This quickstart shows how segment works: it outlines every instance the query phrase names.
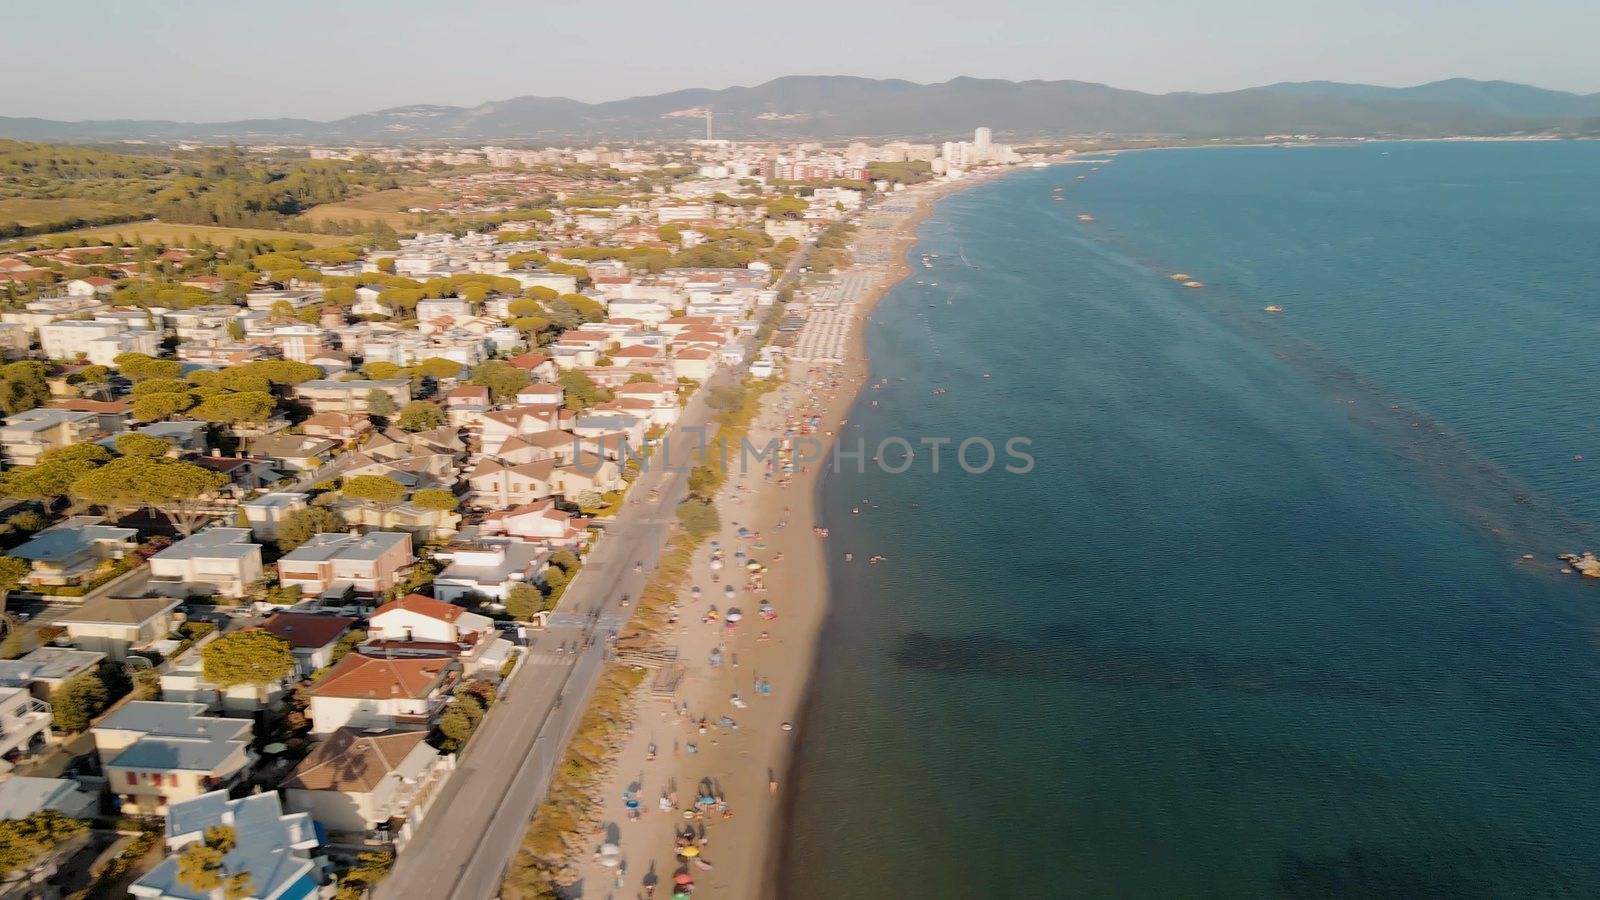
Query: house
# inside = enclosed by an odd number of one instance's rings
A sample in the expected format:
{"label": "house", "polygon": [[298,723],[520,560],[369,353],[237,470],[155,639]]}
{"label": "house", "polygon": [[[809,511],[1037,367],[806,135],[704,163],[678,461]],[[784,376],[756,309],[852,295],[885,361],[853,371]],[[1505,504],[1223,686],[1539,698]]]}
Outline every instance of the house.
{"label": "house", "polygon": [[560,424],[560,408],[543,405],[530,406],[520,406],[484,413],[478,419],[480,448],[485,455],[493,455],[507,439],[515,435],[522,435],[558,429]]}
{"label": "house", "polygon": [[127,812],[160,813],[173,804],[231,785],[247,774],[256,757],[249,747],[254,727],[249,719],[206,716],[204,704],[166,701],[131,701],[113,711],[90,729],[110,791],[118,796]]}
{"label": "house", "polygon": [[157,331],[142,329],[128,329],[124,324],[79,320],[62,320],[39,326],[41,352],[48,358],[72,361],[81,358],[98,365],[114,366],[117,355],[132,352],[154,355],[159,351],[161,336]]}
{"label": "house", "polygon": [[365,835],[374,833],[393,842],[397,851],[404,847],[455,768],[454,756],[444,755],[427,744],[424,730],[371,730],[346,727],[333,731],[300,762],[281,786],[288,809],[308,814],[327,831]]}
{"label": "house", "polygon": [[559,373],[551,355],[541,352],[528,352],[513,357],[507,360],[511,365],[524,371],[535,378],[547,381],[555,379]]}
{"label": "house", "polygon": [[[108,435],[120,434],[132,424],[132,403],[126,400],[111,401],[82,398],[73,398],[51,402],[50,408],[78,412],[91,412],[99,417],[99,427],[102,432]],[[108,442],[110,438],[102,439],[102,443]]]}
{"label": "house", "polygon": [[442,601],[451,602],[471,597],[488,599],[503,604],[514,585],[536,583],[547,566],[550,551],[544,546],[507,537],[474,537],[453,542],[437,556],[450,560],[450,565],[436,576],[434,583],[437,598]]}
{"label": "house", "polygon": [[246,304],[251,311],[270,312],[277,303],[284,302],[294,309],[299,309],[315,304],[321,304],[323,291],[319,290],[273,290],[251,291],[246,294]]}
{"label": "house", "polygon": [[168,421],[152,423],[136,429],[137,433],[167,441],[180,451],[202,451],[206,445],[207,423],[194,421]]}
{"label": "house", "polygon": [[473,504],[489,508],[499,508],[529,504],[543,499],[555,493],[551,480],[559,463],[553,458],[512,465],[505,464],[486,455],[466,476],[470,489],[470,499]]}
{"label": "house", "polygon": [[102,652],[47,646],[40,646],[16,660],[0,660],[0,686],[27,688],[36,699],[47,700],[64,684],[81,675],[96,670],[107,656]]}
{"label": "house", "polygon": [[83,649],[102,653],[111,659],[120,661],[126,658],[130,650],[142,649],[157,641],[165,639],[176,628],[178,616],[176,610],[182,598],[166,597],[119,598],[106,596],[88,600],[76,609],[56,619],[56,624],[63,625],[74,644]]}
{"label": "house", "polygon": [[575,548],[581,543],[586,531],[584,520],[576,518],[556,507],[555,500],[546,500],[491,512],[484,516],[477,533],[486,536],[505,535],[527,541],[538,542],[553,548]]}
{"label": "house", "polygon": [[648,416],[653,425],[670,425],[678,419],[680,410],[679,397],[679,389],[677,384],[659,384],[651,382],[638,382],[617,387],[613,392],[618,401],[635,401],[642,400],[648,403]]}
{"label": "house", "polygon": [[344,727],[426,729],[449,701],[452,688],[459,678],[462,666],[456,660],[439,657],[370,657],[359,650],[346,654],[309,692],[313,734],[328,734]]}
{"label": "house", "polygon": [[678,378],[686,378],[699,382],[709,379],[716,369],[717,357],[710,351],[695,346],[680,351],[673,357],[672,364],[674,376]]}
{"label": "house", "polygon": [[602,494],[614,490],[621,490],[625,485],[618,462],[586,450],[577,455],[569,464],[558,467],[552,473],[549,481],[552,492],[571,500],[585,494]]}
{"label": "house", "polygon": [[278,793],[271,791],[231,800],[227,791],[218,790],[170,804],[166,818],[166,839],[169,855],[127,888],[130,895],[148,900],[212,900],[225,894],[224,889],[199,890],[186,883],[180,875],[180,853],[191,844],[202,842],[219,827],[232,828],[233,846],[222,855],[221,872],[226,876],[248,874],[248,889],[226,896],[240,900],[301,900],[322,895],[324,860],[312,853],[321,844],[311,816],[303,812],[285,813]]}
{"label": "house", "polygon": [[340,442],[326,437],[289,434],[272,434],[253,439],[250,445],[252,454],[262,459],[269,461],[282,470],[292,472],[308,472],[313,471],[331,459],[332,454],[340,448]]}
{"label": "house", "polygon": [[[271,460],[239,456],[231,457],[222,456],[220,451],[214,451],[211,455],[198,457],[191,461],[196,465],[225,476],[227,480],[222,491],[223,496],[238,497],[267,487],[283,479],[284,475]],[[242,434],[245,430],[237,424],[234,428],[235,434]]]}
{"label": "house", "polygon": [[150,557],[150,585],[153,590],[173,596],[218,594],[233,598],[243,597],[248,587],[263,576],[261,546],[251,542],[252,533],[249,528],[212,527],[177,542]]}
{"label": "house", "polygon": [[[0,773],[9,773],[17,760],[32,754],[47,744],[47,733],[52,717],[51,707],[23,687],[0,687]],[[4,792],[7,782],[0,782],[0,793]]]}
{"label": "house", "polygon": [[276,540],[279,525],[295,512],[306,507],[309,500],[309,494],[293,492],[272,492],[244,501],[239,504],[255,538],[262,541]]}
{"label": "house", "polygon": [[298,675],[307,676],[332,664],[334,651],[340,640],[358,620],[352,617],[345,616],[284,611],[275,613],[259,626],[261,630],[276,635],[290,645],[297,662]]}
{"label": "house", "polygon": [[369,417],[360,414],[328,412],[313,415],[302,422],[302,429],[307,437],[324,438],[344,443],[349,443],[372,431],[373,426]]}
{"label": "house", "polygon": [[388,395],[394,409],[398,409],[411,400],[411,382],[409,378],[391,378],[393,379],[338,381],[321,379],[303,382],[293,389],[296,397],[309,405],[315,413],[332,412],[369,414],[369,396],[376,392]]}
{"label": "house", "polygon": [[101,524],[104,517],[82,515],[70,517],[60,524],[36,533],[32,539],[12,550],[10,555],[29,561],[32,569],[24,583],[37,587],[69,585],[78,585],[90,579],[110,560],[121,559],[135,548],[137,530]]}
{"label": "house", "polygon": [[334,507],[348,524],[365,528],[408,532],[415,538],[425,541],[450,535],[456,531],[462,518],[458,512],[421,506],[409,502],[385,504],[359,499],[343,499]]}
{"label": "house", "polygon": [[11,415],[0,427],[0,444],[10,464],[16,466],[35,466],[43,454],[52,449],[92,442],[106,436],[97,413],[90,411],[77,411],[53,408],[36,408]]}
{"label": "house", "polygon": [[394,586],[402,573],[413,564],[411,534],[404,532],[373,531],[364,535],[318,533],[304,544],[282,557],[278,564],[280,584],[299,586],[304,593],[315,596],[352,590],[369,595],[381,594]]}
{"label": "house", "polygon": [[516,401],[519,405],[528,406],[561,407],[564,401],[564,389],[558,384],[548,384],[536,383],[525,386],[519,390],[516,396]]}
{"label": "house", "polygon": [[[97,813],[98,794],[85,789],[75,780],[63,778],[12,776],[0,782],[0,819],[21,819],[48,808],[72,818],[91,818]],[[3,703],[0,703],[0,721],[8,724]],[[0,737],[0,742],[9,742],[9,730],[5,737]]]}
{"label": "house", "polygon": [[418,594],[409,594],[379,608],[369,619],[367,653],[449,656],[457,659],[467,673],[498,669],[514,650],[509,640],[499,637],[490,618],[470,612],[452,603]]}

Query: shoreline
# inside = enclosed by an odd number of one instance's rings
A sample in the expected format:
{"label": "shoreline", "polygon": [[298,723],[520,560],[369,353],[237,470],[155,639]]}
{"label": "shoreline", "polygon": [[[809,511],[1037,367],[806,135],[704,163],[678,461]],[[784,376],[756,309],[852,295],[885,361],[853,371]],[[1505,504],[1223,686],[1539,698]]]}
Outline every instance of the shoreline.
{"label": "shoreline", "polygon": [[[701,894],[736,898],[777,896],[788,809],[788,784],[819,653],[822,627],[832,602],[827,542],[817,534],[823,469],[807,466],[789,476],[733,471],[716,498],[722,528],[696,548],[685,591],[678,598],[678,620],[656,635],[661,645],[677,647],[686,671],[669,704],[649,693],[649,678],[630,701],[632,720],[599,796],[601,825],[591,841],[592,858],[569,861],[583,897],[645,897],[648,885],[669,896],[675,874],[687,871]],[[872,281],[853,304],[843,359],[833,363],[786,361],[787,378],[763,396],[749,436],[760,443],[816,416],[812,433],[828,447],[858,399],[870,371],[864,332],[877,302],[914,270],[910,254],[922,225],[946,197],[1026,169],[1019,167],[904,190],[916,192],[916,205],[888,226],[856,231],[857,261],[837,275],[866,275]],[[705,837],[706,869],[675,857],[676,834],[687,826]],[[744,589],[734,588],[749,559],[766,565]],[[754,615],[762,601],[770,601],[778,618],[768,621]],[[726,801],[696,812],[696,797],[703,794]],[[735,628],[720,617],[735,606],[745,617]],[[713,566],[713,547],[734,557]],[[597,851],[606,844],[619,848],[606,858]],[[713,651],[722,653],[721,665],[710,662]],[[726,715],[735,725],[716,724]]]}

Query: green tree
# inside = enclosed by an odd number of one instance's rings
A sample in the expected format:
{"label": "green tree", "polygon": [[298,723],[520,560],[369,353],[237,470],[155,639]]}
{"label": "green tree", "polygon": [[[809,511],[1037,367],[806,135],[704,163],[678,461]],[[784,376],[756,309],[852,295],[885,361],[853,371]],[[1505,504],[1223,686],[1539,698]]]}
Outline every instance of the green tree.
{"label": "green tree", "polygon": [[209,516],[204,502],[228,483],[227,476],[185,461],[134,456],[124,456],[78,478],[71,484],[70,493],[73,497],[114,511],[145,507],[162,511],[182,534],[189,535]]}
{"label": "green tree", "polygon": [[196,384],[206,383],[198,378],[202,375],[214,377],[217,373],[209,372],[202,372],[191,376],[189,380],[173,378],[154,378],[145,380],[135,384],[130,392],[133,397],[138,398],[167,393],[186,393]]}
{"label": "green tree", "polygon": [[439,427],[445,424],[445,415],[438,405],[427,401],[417,400],[409,403],[401,409],[396,421],[399,427],[406,431],[417,432]]}
{"label": "green tree", "polygon": [[206,680],[223,689],[244,684],[265,685],[287,676],[294,671],[295,659],[290,644],[272,633],[256,630],[242,630],[226,634],[212,641],[202,649],[202,671]]}
{"label": "green tree", "polygon": [[507,614],[520,621],[530,621],[534,615],[544,608],[544,597],[537,587],[523,583],[514,584],[508,593],[505,605]]}
{"label": "green tree", "polygon": [[115,445],[118,453],[125,457],[161,458],[166,456],[173,446],[165,440],[136,432],[131,432],[116,436]]}
{"label": "green tree", "polygon": [[396,364],[385,361],[374,361],[365,364],[362,368],[362,373],[368,378],[374,380],[385,380],[400,377],[405,374],[405,370]]}
{"label": "green tree", "polygon": [[287,553],[303,544],[316,534],[323,533],[340,533],[347,527],[344,520],[336,511],[318,506],[311,506],[293,512],[279,523],[277,545],[281,552]]}
{"label": "green tree", "polygon": [[344,480],[341,491],[347,498],[365,500],[383,504],[392,504],[402,502],[406,493],[406,487],[399,482],[385,476],[371,475],[360,475]]}
{"label": "green tree", "polygon": [[437,379],[449,379],[457,377],[465,367],[457,361],[438,357],[429,357],[416,364],[412,369],[419,374]]}
{"label": "green tree", "polygon": [[182,373],[182,364],[175,360],[158,359],[142,353],[131,352],[118,355],[113,360],[121,374],[134,381],[142,381],[154,378],[176,378]]}
{"label": "green tree", "polygon": [[87,830],[88,822],[66,816],[58,811],[46,807],[23,818],[0,820],[0,874],[29,870],[40,863],[54,850]]}
{"label": "green tree", "polygon": [[29,562],[12,556],[0,556],[0,606],[2,606],[7,594],[18,586],[31,572],[31,566]]}
{"label": "green tree", "polygon": [[259,392],[222,393],[206,398],[189,411],[190,417],[220,424],[265,423],[270,419],[276,407],[276,400],[271,394]]}
{"label": "green tree", "polygon": [[161,393],[134,399],[131,406],[133,417],[139,422],[151,422],[160,421],[187,410],[196,402],[195,396],[188,393]]}
{"label": "green tree", "polygon": [[50,399],[50,391],[47,381],[49,369],[44,363],[33,360],[25,360],[0,366],[0,411],[7,415],[13,415],[42,405]]}
{"label": "green tree", "polygon": [[580,410],[611,400],[613,395],[608,391],[598,386],[589,376],[578,370],[565,370],[558,377],[558,382],[563,389],[564,402],[567,407],[576,410]]}
{"label": "green tree", "polygon": [[680,504],[676,510],[676,516],[688,534],[695,538],[702,538],[720,530],[720,520],[715,505],[703,499],[691,498]]}
{"label": "green tree", "polygon": [[368,414],[375,417],[386,418],[394,414],[397,408],[394,399],[388,392],[374,388],[366,396],[366,405]]}
{"label": "green tree", "polygon": [[411,499],[413,504],[422,508],[446,511],[454,511],[459,503],[457,497],[449,491],[441,489],[423,489],[415,492]]}
{"label": "green tree", "polygon": [[107,708],[112,699],[103,680],[98,672],[91,671],[79,674],[62,684],[51,693],[52,725],[56,730],[65,733],[78,733],[87,729],[94,717]]}
{"label": "green tree", "polygon": [[38,465],[13,469],[0,476],[0,492],[7,496],[20,499],[49,500],[68,495],[73,482],[112,459],[110,452],[98,444],[80,444],[48,451],[42,455]]}
{"label": "green tree", "polygon": [[496,402],[505,402],[514,398],[517,392],[532,381],[527,373],[506,362],[499,360],[492,360],[481,364],[473,369],[470,383],[485,387],[489,390],[492,400]]}

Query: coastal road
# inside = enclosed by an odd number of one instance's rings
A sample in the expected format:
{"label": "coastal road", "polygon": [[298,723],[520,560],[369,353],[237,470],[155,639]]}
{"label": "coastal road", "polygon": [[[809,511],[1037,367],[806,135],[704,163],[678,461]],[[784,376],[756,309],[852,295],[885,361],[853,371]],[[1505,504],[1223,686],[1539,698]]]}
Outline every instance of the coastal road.
{"label": "coastal road", "polygon": [[[381,900],[483,900],[497,895],[504,873],[516,851],[535,806],[544,798],[554,771],[596,685],[607,651],[606,633],[620,630],[634,608],[621,606],[621,596],[639,597],[664,545],[678,504],[687,495],[687,455],[694,440],[684,429],[708,423],[704,389],[693,398],[668,436],[671,468],[653,462],[629,490],[625,503],[563,596],[549,629],[538,634],[523,664],[511,678],[507,694],[486,717],[463,754],[460,765],[434,803],[422,825],[374,893]],[[562,645],[582,648],[576,653],[557,653]],[[731,377],[725,374],[709,382],[707,387]],[[648,498],[652,489],[660,495],[655,502]]]}
{"label": "coastal road", "polygon": [[[710,388],[743,376],[743,370],[719,372],[689,401],[666,439],[668,458],[652,464],[629,489],[623,506],[564,594],[546,631],[540,632],[508,686],[508,693],[488,714],[462,754],[459,765],[386,878],[374,889],[376,900],[485,900],[496,896],[536,806],[545,798],[555,769],[586,708],[607,656],[607,632],[620,631],[634,608],[622,606],[621,596],[639,597],[665,545],[677,506],[687,495],[688,456],[697,441],[687,429],[708,426],[712,414],[704,402]],[[809,243],[796,252],[772,288],[781,290],[796,278],[813,248]]]}

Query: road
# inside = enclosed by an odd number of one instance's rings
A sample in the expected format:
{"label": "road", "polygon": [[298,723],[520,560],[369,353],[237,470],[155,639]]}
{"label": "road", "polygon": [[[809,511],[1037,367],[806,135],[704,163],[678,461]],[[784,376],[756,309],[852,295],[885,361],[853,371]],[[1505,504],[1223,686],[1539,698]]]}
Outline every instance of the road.
{"label": "road", "polygon": [[[528,657],[511,678],[506,697],[495,705],[463,753],[459,765],[391,871],[373,892],[378,900],[481,900],[495,897],[535,809],[547,794],[552,775],[585,710],[605,662],[607,633],[622,629],[633,609],[622,605],[623,595],[639,598],[665,544],[677,506],[687,495],[688,458],[698,439],[685,430],[707,426],[711,417],[704,388],[695,394],[666,438],[669,459],[655,461],[629,489],[625,503],[564,594],[547,628],[528,649]],[[795,254],[773,288],[781,289],[796,277],[812,250],[809,244]],[[709,388],[743,375],[723,370],[703,387]],[[560,653],[557,647],[582,647],[578,653]]]}
{"label": "road", "polygon": [[[581,717],[604,663],[607,632],[621,630],[633,608],[621,606],[621,596],[639,597],[665,543],[676,506],[687,495],[687,456],[693,439],[682,430],[707,423],[709,415],[702,390],[685,409],[667,440],[673,469],[653,463],[629,490],[626,502],[564,595],[547,628],[528,649],[529,657],[513,676],[507,694],[486,718],[427,818],[376,893],[380,900],[455,898],[478,900],[495,896],[533,811],[546,794],[553,771]],[[557,653],[558,646],[580,646],[592,639],[579,653]],[[660,499],[648,499],[653,489]]]}

